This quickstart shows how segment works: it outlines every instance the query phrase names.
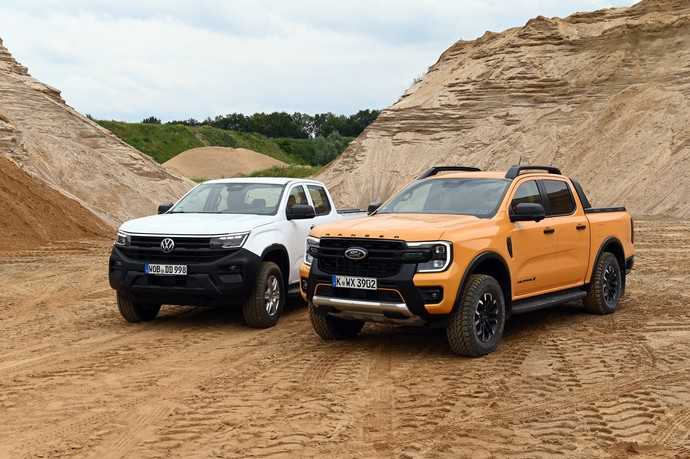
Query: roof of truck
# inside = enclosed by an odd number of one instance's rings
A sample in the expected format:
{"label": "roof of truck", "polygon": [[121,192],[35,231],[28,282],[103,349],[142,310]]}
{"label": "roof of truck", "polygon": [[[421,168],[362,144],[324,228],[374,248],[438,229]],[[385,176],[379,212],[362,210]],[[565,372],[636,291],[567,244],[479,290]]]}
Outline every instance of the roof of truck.
{"label": "roof of truck", "polygon": [[468,172],[462,171],[464,172],[442,172],[429,178],[429,179],[450,178],[476,178],[499,179],[505,179],[506,171],[488,171]]}
{"label": "roof of truck", "polygon": [[323,185],[322,183],[311,179],[281,177],[243,177],[239,178],[229,178],[210,180],[203,183],[255,183],[268,184],[285,185],[292,182],[303,182]]}
{"label": "roof of truck", "polygon": [[[488,171],[468,172],[462,171],[464,172],[442,172],[427,178],[429,180],[448,178],[471,178],[494,179],[501,179],[510,180],[506,177],[507,171]],[[519,177],[530,175],[531,176],[539,175],[543,176],[568,178],[562,175],[544,172],[542,171],[535,170],[533,171],[527,171],[519,175]]]}

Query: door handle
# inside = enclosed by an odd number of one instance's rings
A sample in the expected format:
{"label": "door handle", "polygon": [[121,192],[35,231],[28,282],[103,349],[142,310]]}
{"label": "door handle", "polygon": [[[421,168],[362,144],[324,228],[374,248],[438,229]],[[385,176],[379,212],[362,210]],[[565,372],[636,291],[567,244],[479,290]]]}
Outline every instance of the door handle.
{"label": "door handle", "polygon": [[543,234],[552,234],[556,232],[555,228],[551,227],[546,227],[548,228],[544,228],[543,232],[545,233]]}
{"label": "door handle", "polygon": [[584,230],[586,229],[586,225],[584,224],[578,224],[576,227],[577,230],[579,231]]}

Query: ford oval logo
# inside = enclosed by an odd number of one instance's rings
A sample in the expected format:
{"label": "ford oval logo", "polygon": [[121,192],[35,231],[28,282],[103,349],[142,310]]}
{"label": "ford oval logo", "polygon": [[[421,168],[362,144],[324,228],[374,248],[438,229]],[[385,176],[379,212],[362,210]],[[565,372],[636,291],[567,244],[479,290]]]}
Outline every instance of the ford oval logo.
{"label": "ford oval logo", "polygon": [[171,253],[174,249],[175,245],[174,241],[170,238],[166,238],[162,240],[160,245],[162,252],[167,253]]}
{"label": "ford oval logo", "polygon": [[354,261],[358,261],[363,259],[367,257],[368,253],[366,249],[359,247],[353,247],[346,249],[344,253],[345,257],[349,259]]}

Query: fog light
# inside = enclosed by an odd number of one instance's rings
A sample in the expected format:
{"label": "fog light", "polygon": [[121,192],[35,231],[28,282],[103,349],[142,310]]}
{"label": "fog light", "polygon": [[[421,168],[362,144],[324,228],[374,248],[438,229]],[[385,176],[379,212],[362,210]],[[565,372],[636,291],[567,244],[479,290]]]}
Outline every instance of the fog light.
{"label": "fog light", "polygon": [[443,299],[443,287],[423,287],[419,289],[420,293],[425,304],[433,304],[440,303]]}

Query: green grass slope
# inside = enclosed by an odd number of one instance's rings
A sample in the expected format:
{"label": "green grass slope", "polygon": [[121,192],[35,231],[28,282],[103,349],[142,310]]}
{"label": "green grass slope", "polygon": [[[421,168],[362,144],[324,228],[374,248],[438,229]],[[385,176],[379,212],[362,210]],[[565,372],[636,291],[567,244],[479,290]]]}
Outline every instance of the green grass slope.
{"label": "green grass slope", "polygon": [[252,133],[243,133],[206,126],[193,127],[177,124],[148,124],[98,120],[99,124],[109,130],[125,142],[150,156],[160,164],[189,149],[206,146],[217,146],[237,148],[246,148],[266,155],[290,164],[300,164],[304,162],[286,152],[275,142],[261,135]]}

